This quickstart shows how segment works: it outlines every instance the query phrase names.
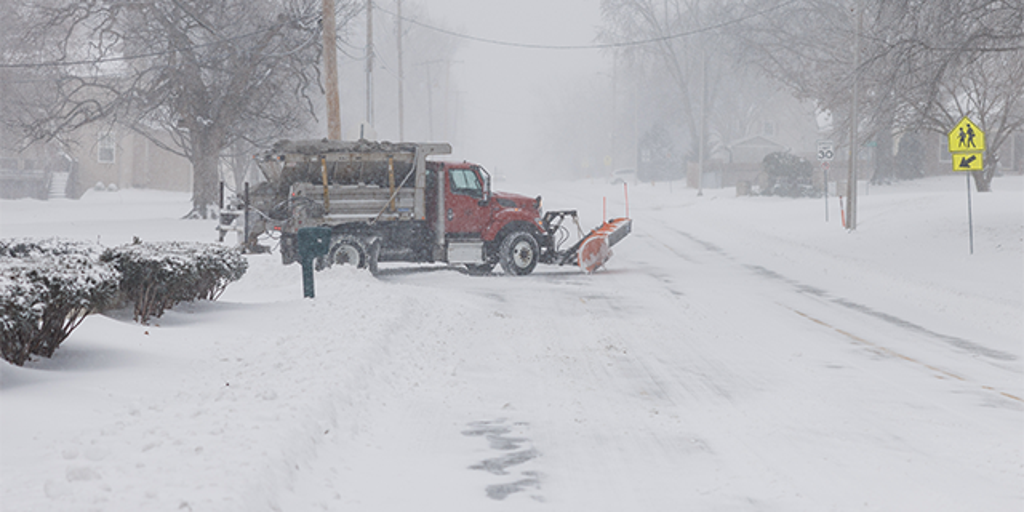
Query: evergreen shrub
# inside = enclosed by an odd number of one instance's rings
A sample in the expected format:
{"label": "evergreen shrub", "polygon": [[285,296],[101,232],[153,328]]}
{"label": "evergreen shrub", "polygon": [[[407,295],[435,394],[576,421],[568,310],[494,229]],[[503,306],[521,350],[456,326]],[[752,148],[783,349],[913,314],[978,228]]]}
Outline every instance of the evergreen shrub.
{"label": "evergreen shrub", "polygon": [[120,274],[111,267],[98,262],[99,247],[92,244],[53,238],[39,241],[23,239],[0,240],[0,357],[16,365],[23,365],[33,354],[49,358],[57,348],[88,315],[100,310],[111,302],[117,292]]}
{"label": "evergreen shrub", "polygon": [[109,263],[122,274],[120,287],[123,298],[134,302],[134,319],[144,324],[152,317],[161,317],[164,312],[178,303],[200,299],[216,300],[230,283],[241,278],[247,270],[247,262],[238,250],[211,243],[183,242],[142,242],[137,239],[133,243],[108,249],[101,254],[100,261]]}
{"label": "evergreen shrub", "polygon": [[55,350],[88,315],[130,300],[134,303],[134,318],[145,324],[152,317],[160,317],[165,310],[180,302],[201,299],[216,300],[230,283],[241,278],[247,269],[247,262],[237,250],[214,244],[178,242],[144,243],[137,240],[131,244],[105,250],[96,244],[53,238],[44,240],[24,239],[0,239],[0,357],[16,365],[23,365],[33,355],[51,357]]}
{"label": "evergreen shrub", "polygon": [[818,195],[814,188],[812,179],[813,171],[813,165],[807,160],[787,152],[777,152],[766,155],[763,161],[763,168],[767,175],[766,185],[761,189],[761,194],[788,197],[812,197]]}

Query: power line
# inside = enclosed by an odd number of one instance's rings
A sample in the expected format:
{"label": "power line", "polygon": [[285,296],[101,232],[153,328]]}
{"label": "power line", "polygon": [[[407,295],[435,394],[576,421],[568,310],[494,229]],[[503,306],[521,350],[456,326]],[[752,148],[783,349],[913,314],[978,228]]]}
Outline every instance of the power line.
{"label": "power line", "polygon": [[[38,68],[81,65],[95,65],[113,62],[122,62],[157,57],[183,51],[178,48],[172,48],[167,50],[142,54],[74,61],[54,61],[31,63],[0,63],[0,69]],[[206,43],[192,45],[189,49],[203,48],[256,36],[274,30],[280,26],[303,21],[319,16],[319,14],[315,14],[280,22],[266,28],[228,38]]]}
{"label": "power line", "polygon": [[[494,45],[518,48],[548,50],[580,50],[620,48],[646,45],[685,37],[715,30],[739,23],[747,20],[782,8],[796,2],[797,0],[788,1],[744,16],[701,28],[683,32],[641,40],[621,42],[578,45],[556,45],[524,43],[485,38],[462,33],[430,25],[411,18],[401,17],[402,20],[424,28],[458,38]],[[376,8],[398,19],[398,15],[382,7]]]}

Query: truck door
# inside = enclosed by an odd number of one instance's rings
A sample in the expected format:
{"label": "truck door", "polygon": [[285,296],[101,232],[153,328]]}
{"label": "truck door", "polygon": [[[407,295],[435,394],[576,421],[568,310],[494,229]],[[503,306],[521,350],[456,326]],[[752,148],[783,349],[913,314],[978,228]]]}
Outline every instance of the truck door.
{"label": "truck door", "polygon": [[445,211],[446,219],[446,233],[473,236],[478,236],[489,223],[492,211],[490,204],[484,202],[488,186],[488,177],[483,169],[475,166],[463,168],[448,168],[448,178],[446,186]]}

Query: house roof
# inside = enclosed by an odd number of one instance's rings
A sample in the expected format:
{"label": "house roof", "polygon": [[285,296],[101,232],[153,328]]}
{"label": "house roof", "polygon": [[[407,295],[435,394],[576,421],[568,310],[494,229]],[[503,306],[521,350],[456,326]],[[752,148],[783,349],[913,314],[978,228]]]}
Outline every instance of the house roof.
{"label": "house roof", "polygon": [[750,147],[763,148],[767,147],[772,148],[787,149],[782,145],[762,135],[753,135],[747,137],[741,138],[734,141],[728,145],[730,149],[741,147]]}

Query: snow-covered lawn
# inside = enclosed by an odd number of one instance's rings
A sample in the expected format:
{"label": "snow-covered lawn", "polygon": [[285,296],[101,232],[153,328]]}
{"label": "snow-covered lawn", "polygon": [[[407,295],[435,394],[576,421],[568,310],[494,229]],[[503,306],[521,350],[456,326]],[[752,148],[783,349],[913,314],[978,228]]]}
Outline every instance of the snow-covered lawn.
{"label": "snow-covered lawn", "polygon": [[[851,234],[839,227],[838,199],[832,197],[830,223],[824,221],[824,200],[735,197],[733,189],[696,191],[666,184],[629,187],[634,229],[604,270],[588,276],[573,268],[541,267],[530,277],[473,277],[438,266],[384,264],[381,277],[341,267],[316,274],[316,299],[303,299],[300,268],[281,265],[277,255],[249,255],[249,272],[217,301],[180,305],[147,326],[132,323],[130,309],[88,318],[51,358],[17,367],[0,362],[0,508],[5,511],[612,510],[1022,510],[1024,500],[1024,177],[997,177],[992,194],[973,194],[974,254],[969,254],[966,191],[963,175],[874,187],[860,196],[859,229]],[[178,220],[188,209],[188,195],[138,190],[91,192],[79,201],[0,201],[0,237],[61,236],[118,246],[137,236],[145,240],[214,240],[213,221]],[[579,208],[586,229],[598,224],[605,196],[609,217],[624,212],[622,188],[594,182],[497,184],[503,190],[543,195],[545,209]]]}

